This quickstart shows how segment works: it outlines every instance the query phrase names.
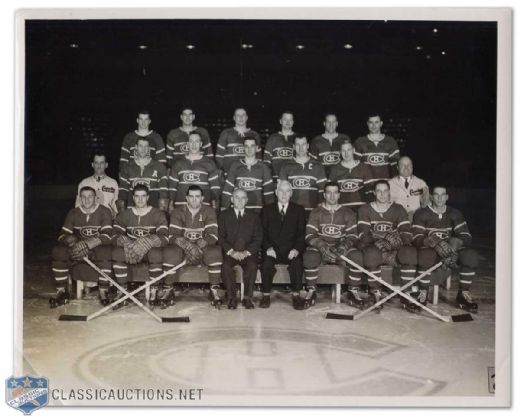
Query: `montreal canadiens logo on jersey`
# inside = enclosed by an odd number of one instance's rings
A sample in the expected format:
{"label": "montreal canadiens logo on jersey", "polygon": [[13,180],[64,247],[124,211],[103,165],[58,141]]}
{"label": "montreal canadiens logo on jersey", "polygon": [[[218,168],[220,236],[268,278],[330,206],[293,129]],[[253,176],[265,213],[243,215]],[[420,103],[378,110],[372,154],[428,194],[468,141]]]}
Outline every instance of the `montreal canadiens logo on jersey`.
{"label": "montreal canadiens logo on jersey", "polygon": [[244,153],[244,146],[242,145],[238,145],[233,147],[233,154],[238,154],[243,155]]}
{"label": "montreal canadiens logo on jersey", "polygon": [[289,148],[281,148],[283,149],[279,149],[278,154],[279,157],[286,158],[292,158],[293,156],[293,150]]}
{"label": "montreal canadiens logo on jersey", "polygon": [[188,172],[183,174],[183,181],[186,182],[199,182],[200,180],[200,174],[191,172]]}
{"label": "montreal canadiens logo on jersey", "polygon": [[374,165],[381,165],[386,163],[386,160],[384,155],[378,154],[372,154],[368,156],[367,161],[369,164]]}
{"label": "montreal canadiens logo on jersey", "polygon": [[374,231],[382,233],[383,232],[388,232],[393,230],[392,225],[392,223],[376,223],[373,227]]}
{"label": "montreal canadiens logo on jersey", "polygon": [[446,232],[441,230],[434,230],[436,231],[432,231],[428,234],[431,236],[435,236],[443,240],[447,239],[451,236]]}
{"label": "montreal canadiens logo on jersey", "polygon": [[248,178],[238,179],[238,187],[247,191],[254,190],[256,189],[256,180],[254,179]]}
{"label": "montreal canadiens logo on jersey", "polygon": [[332,224],[327,224],[329,225],[323,225],[322,228],[322,233],[327,236],[334,237],[340,237],[342,229],[341,226],[336,225]]}
{"label": "montreal canadiens logo on jersey", "polygon": [[86,226],[87,227],[82,227],[80,231],[80,235],[84,237],[93,237],[98,235],[99,229],[98,227]]}
{"label": "montreal canadiens logo on jersey", "polygon": [[150,228],[148,227],[135,227],[131,229],[132,234],[136,237],[144,237],[150,235]]}
{"label": "montreal canadiens logo on jersey", "polygon": [[350,181],[345,181],[340,183],[340,188],[342,192],[354,192],[360,189],[359,188],[358,182],[349,180]]}
{"label": "montreal canadiens logo on jersey", "polygon": [[339,163],[340,160],[339,153],[335,152],[332,152],[324,156],[324,163],[330,164],[334,164]]}
{"label": "montreal canadiens logo on jersey", "polygon": [[311,182],[310,179],[306,178],[294,178],[292,182],[294,187],[299,188],[306,188],[311,186]]}
{"label": "montreal canadiens logo on jersey", "polygon": [[195,241],[202,238],[202,233],[201,231],[193,230],[186,230],[185,234],[185,238],[191,241]]}
{"label": "montreal canadiens logo on jersey", "polygon": [[132,182],[132,189],[136,187],[134,186],[140,185],[144,185],[150,188],[150,181],[145,179],[134,179]]}
{"label": "montreal canadiens logo on jersey", "polygon": [[190,152],[189,151],[189,148],[188,143],[182,143],[180,146],[180,148],[181,152],[186,153]]}

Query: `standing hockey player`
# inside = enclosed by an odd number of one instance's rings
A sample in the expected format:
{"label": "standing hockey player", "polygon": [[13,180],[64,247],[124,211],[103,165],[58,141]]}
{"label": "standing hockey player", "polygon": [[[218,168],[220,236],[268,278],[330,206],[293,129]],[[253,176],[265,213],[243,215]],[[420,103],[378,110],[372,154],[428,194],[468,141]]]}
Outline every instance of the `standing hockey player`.
{"label": "standing hockey player", "polygon": [[[456,303],[461,309],[476,313],[478,309],[478,304],[474,302],[469,291],[478,265],[478,256],[475,250],[470,247],[472,238],[463,215],[459,210],[446,205],[449,197],[445,186],[438,186],[433,189],[431,199],[431,205],[417,210],[414,216],[413,228],[414,236],[414,243],[418,248],[418,264],[419,274],[425,271],[442,259],[445,268],[456,268],[460,265],[459,275],[460,273],[459,290],[456,297]],[[426,304],[430,279],[427,275],[424,279],[420,280],[421,290],[419,300],[422,304]]]}
{"label": "standing hockey player", "polygon": [[331,167],[339,163],[341,159],[341,146],[346,141],[350,141],[350,138],[345,134],[337,133],[338,121],[335,114],[326,114],[323,124],[325,129],[324,133],[313,138],[310,145],[310,154],[322,164],[326,170],[327,176],[330,172]]}
{"label": "standing hockey player", "polygon": [[202,139],[200,134],[196,132],[192,132],[189,136],[188,145],[188,154],[177,159],[173,165],[169,178],[169,183],[170,211],[177,206],[183,206],[187,204],[186,199],[188,188],[192,185],[198,185],[203,192],[204,204],[211,205],[216,209],[219,207],[220,193],[219,175],[218,170],[213,160],[209,157],[204,155],[201,149],[202,143]]}
{"label": "standing hockey player", "polygon": [[327,181],[327,178],[323,166],[316,160],[309,156],[308,151],[309,146],[308,141],[305,135],[296,134],[294,143],[295,155],[294,159],[284,164],[280,171],[279,180],[289,180],[293,189],[292,201],[295,203],[304,207],[308,215],[312,209],[316,208],[321,199],[323,191],[323,187]]}
{"label": "standing hockey player", "polygon": [[[303,257],[303,261],[305,269],[305,277],[307,288],[307,293],[304,304],[305,309],[316,303],[316,283],[318,278],[319,266],[323,264],[336,264],[346,267],[346,263],[339,256],[345,256],[359,264],[363,264],[363,257],[360,251],[354,247],[358,239],[355,213],[347,207],[339,205],[339,187],[337,183],[331,182],[325,185],[324,191],[325,202],[321,204],[311,212],[306,228],[305,242],[309,245]],[[350,266],[347,283],[349,286],[349,295],[357,288],[361,278],[361,273]]]}
{"label": "standing hockey player", "polygon": [[[110,210],[104,206],[96,203],[96,191],[87,185],[80,189],[80,206],[69,211],[67,215],[58,240],[60,244],[52,249],[52,269],[56,286],[56,295],[49,300],[50,307],[54,308],[69,302],[70,294],[66,287],[71,266],[81,262],[83,258],[89,256],[103,271],[110,276],[112,268],[111,259],[112,219]],[[100,274],[98,282],[100,299],[103,304],[107,297],[109,284]]]}
{"label": "standing hockey player", "polygon": [[424,181],[413,174],[413,164],[411,158],[404,156],[398,160],[398,175],[389,180],[391,200],[403,206],[408,214],[410,221],[412,221],[414,213],[420,208],[426,207],[430,201],[428,187]]}
{"label": "standing hockey player", "polygon": [[245,289],[242,304],[246,309],[253,309],[254,305],[252,301],[254,283],[256,279],[258,260],[258,254],[261,248],[263,231],[259,215],[252,211],[245,209],[247,202],[247,193],[241,189],[235,189],[231,199],[234,207],[221,212],[219,216],[219,243],[223,250],[222,278],[228,294],[228,308],[233,310],[237,307],[235,274],[233,267],[239,264],[243,270],[243,280]]}
{"label": "standing hockey player", "polygon": [[[389,183],[385,180],[379,180],[374,184],[375,201],[361,206],[358,211],[358,227],[360,246],[363,252],[364,267],[374,275],[380,277],[382,264],[396,267],[399,262],[400,268],[400,277],[403,284],[414,279],[417,265],[417,251],[415,247],[411,246],[412,240],[411,224],[405,210],[401,205],[391,202]],[[368,283],[376,302],[381,298],[380,284],[368,275]],[[405,308],[410,309],[414,304],[405,299]],[[408,289],[408,293],[412,292]]]}
{"label": "standing hockey player", "polygon": [[264,162],[271,166],[274,182],[276,182],[278,178],[280,170],[284,163],[292,160],[294,156],[294,140],[295,134],[292,129],[294,124],[294,118],[292,112],[284,112],[281,117],[280,121],[281,129],[278,133],[273,133],[267,140],[264,151]]}
{"label": "standing hockey player", "polygon": [[245,157],[238,161],[233,162],[230,167],[226,180],[224,190],[222,196],[222,208],[224,209],[229,207],[231,203],[231,197],[234,189],[239,188],[245,190],[248,196],[246,209],[247,208],[259,213],[265,205],[271,204],[274,200],[274,187],[270,169],[267,164],[257,159],[256,156],[260,148],[255,137],[248,137],[244,139],[244,149]]}
{"label": "standing hockey player", "polygon": [[[165,212],[147,204],[150,198],[147,186],[138,183],[133,190],[132,197],[135,205],[119,213],[114,222],[114,246],[112,254],[113,267],[117,282],[126,289],[128,278],[128,265],[135,265],[143,261],[148,262],[149,279],[153,280],[162,274],[162,248],[168,244],[168,225]],[[159,303],[158,296],[160,286],[157,282],[150,287],[150,306]]]}
{"label": "standing hockey player", "polygon": [[78,193],[76,201],[76,207],[81,205],[80,191],[85,186],[89,186],[96,191],[96,203],[105,206],[111,210],[113,218],[117,213],[117,208],[116,203],[118,196],[118,185],[116,180],[106,175],[105,171],[108,166],[105,155],[101,153],[96,153],[93,157],[92,168],[95,170],[93,175],[82,180],[78,187]]}
{"label": "standing hockey player", "polygon": [[341,153],[342,161],[338,164],[331,167],[329,177],[330,181],[338,183],[340,188],[340,198],[339,203],[344,206],[347,206],[356,212],[360,206],[373,200],[372,182],[373,178],[370,166],[355,159],[355,150],[350,141],[346,141],[341,146]]}
{"label": "standing hockey player", "polygon": [[147,138],[149,143],[149,156],[155,160],[163,164],[166,164],[166,157],[164,141],[158,133],[149,129],[151,123],[150,114],[147,110],[139,110],[136,121],[137,123],[137,130],[131,132],[125,135],[121,146],[120,169],[134,159],[136,143],[139,138]]}
{"label": "standing hockey player", "polygon": [[360,137],[354,142],[355,153],[361,161],[371,166],[374,181],[382,179],[389,179],[396,174],[396,167],[399,156],[399,149],[396,140],[390,136],[381,133],[383,122],[378,114],[373,114],[368,116],[367,124],[369,132],[366,136]]}
{"label": "standing hockey player", "polygon": [[189,153],[188,141],[190,133],[198,133],[201,139],[202,143],[201,149],[204,154],[211,159],[213,158],[213,152],[210,137],[208,132],[205,128],[194,126],[195,114],[192,108],[186,107],[181,112],[180,117],[182,124],[180,127],[170,130],[167,135],[166,146],[166,151],[167,165],[171,168],[177,160],[181,159]]}
{"label": "standing hockey player", "polygon": [[119,213],[128,206],[132,206],[134,202],[133,197],[131,193],[137,184],[144,184],[150,192],[149,197],[149,204],[154,207],[167,211],[168,207],[168,180],[167,171],[164,165],[152,159],[149,154],[149,140],[143,137],[138,139],[136,145],[135,158],[121,168],[119,176],[120,184],[119,196],[117,203]]}
{"label": "standing hockey player", "polygon": [[[217,216],[215,210],[211,207],[202,205],[203,197],[203,190],[197,185],[190,185],[185,196],[187,204],[176,208],[170,213],[169,239],[170,245],[163,250],[163,265],[165,271],[177,265],[185,258],[188,265],[196,265],[203,264],[208,267],[208,273],[210,284],[210,298],[212,305],[218,308],[221,304],[221,299],[218,292],[221,280],[222,250],[217,244],[218,236]],[[172,286],[175,281],[175,275],[169,275],[165,281],[165,288],[173,300],[173,290]]]}
{"label": "standing hockey player", "polygon": [[[217,166],[226,174],[227,174],[232,163],[239,160],[244,157],[244,140],[246,137],[253,137],[257,139],[257,143],[261,144],[261,138],[259,134],[247,127],[248,114],[244,108],[236,108],[234,114],[235,127],[223,130],[219,138],[215,155]],[[257,156],[260,160],[261,158],[260,151]]]}

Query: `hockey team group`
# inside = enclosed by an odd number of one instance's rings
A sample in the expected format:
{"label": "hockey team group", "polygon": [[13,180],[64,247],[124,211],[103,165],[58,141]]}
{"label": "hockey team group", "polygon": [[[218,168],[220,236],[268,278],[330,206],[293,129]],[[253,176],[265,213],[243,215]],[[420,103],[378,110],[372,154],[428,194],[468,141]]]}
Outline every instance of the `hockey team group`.
{"label": "hockey team group", "polygon": [[[57,291],[50,301],[51,309],[69,302],[68,279],[72,268],[88,259],[96,265],[100,304],[107,306],[120,299],[122,293],[106,279],[113,278],[122,289],[128,289],[132,266],[143,263],[148,267],[150,285],[148,305],[164,308],[174,304],[174,288],[180,264],[206,267],[210,284],[210,302],[217,308],[224,304],[235,310],[239,302],[247,309],[254,309],[253,290],[259,268],[262,282],[261,309],[270,307],[272,286],[277,266],[286,265],[290,277],[293,307],[298,310],[310,308],[316,303],[319,268],[325,264],[337,264],[344,268],[348,303],[361,309],[382,299],[387,291],[375,278],[381,277],[381,265],[389,265],[398,270],[402,285],[421,278],[405,291],[411,299],[402,298],[404,308],[414,313],[421,310],[414,300],[426,307],[432,267],[442,262],[440,269],[456,270],[460,279],[455,304],[466,311],[475,312],[479,308],[469,292],[479,259],[471,244],[472,238],[462,212],[447,205],[448,193],[445,185],[434,185],[430,190],[424,181],[414,175],[411,157],[401,156],[396,140],[381,132],[383,124],[380,114],[367,115],[368,134],[353,141],[346,135],[338,132],[337,115],[327,114],[323,121],[324,133],[313,138],[293,131],[294,120],[292,112],[283,112],[280,120],[281,130],[269,137],[263,148],[260,135],[248,127],[246,109],[236,108],[233,118],[235,125],[221,132],[214,154],[208,131],[195,125],[194,109],[187,107],[180,112],[181,126],[169,132],[165,143],[159,134],[150,129],[150,112],[143,110],[137,114],[137,129],[124,137],[121,152],[118,183],[105,174],[108,163],[104,153],[94,154],[92,162],[94,174],[79,183],[76,205],[67,215],[52,256],[52,268]],[[240,265],[243,271],[244,296],[241,302],[237,295],[235,265]]]}

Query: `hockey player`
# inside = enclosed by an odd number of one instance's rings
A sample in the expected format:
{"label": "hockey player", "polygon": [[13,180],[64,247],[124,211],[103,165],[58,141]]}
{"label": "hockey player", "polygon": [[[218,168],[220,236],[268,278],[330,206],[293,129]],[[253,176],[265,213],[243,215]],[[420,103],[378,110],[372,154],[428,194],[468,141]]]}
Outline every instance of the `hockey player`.
{"label": "hockey player", "polygon": [[367,124],[369,132],[366,136],[360,137],[354,142],[355,153],[361,161],[371,166],[374,181],[381,179],[389,179],[396,174],[396,167],[399,156],[399,149],[396,140],[390,136],[381,133],[381,129],[383,122],[378,114],[373,114],[368,116]]}
{"label": "hockey player", "polygon": [[[459,290],[456,297],[456,303],[461,309],[472,312],[478,312],[478,304],[474,302],[469,291],[478,265],[478,256],[475,250],[470,247],[472,238],[463,215],[459,210],[446,205],[449,197],[445,186],[438,186],[432,189],[431,205],[417,210],[415,214],[413,223],[414,243],[418,248],[418,274],[425,271],[442,259],[445,268],[456,268],[460,265],[459,275],[460,273]],[[427,275],[420,283],[421,292],[418,299],[422,304],[426,304],[430,279]]]}
{"label": "hockey player", "polygon": [[335,114],[326,114],[323,124],[325,129],[324,133],[313,138],[310,145],[310,155],[321,163],[326,170],[327,176],[329,173],[332,166],[340,163],[341,157],[341,146],[345,141],[349,141],[351,139],[345,134],[337,133],[338,121]]}
{"label": "hockey player", "polygon": [[[208,267],[208,273],[210,284],[210,299],[213,305],[218,308],[221,304],[221,299],[219,293],[221,279],[222,249],[217,245],[218,237],[217,215],[212,207],[202,205],[203,197],[203,190],[197,185],[190,185],[185,196],[187,204],[176,208],[170,213],[169,238],[170,245],[163,250],[163,265],[165,271],[179,264],[185,258],[188,265],[196,265],[203,264]],[[173,292],[172,285],[175,280],[173,275],[166,277],[165,286],[173,299]]]}
{"label": "hockey player", "polygon": [[221,190],[220,187],[218,170],[213,160],[209,157],[204,155],[201,149],[202,143],[201,135],[197,132],[193,132],[189,135],[188,146],[188,154],[177,159],[173,165],[169,178],[170,212],[176,206],[183,206],[187,204],[186,199],[188,188],[192,185],[198,185],[203,192],[204,205],[211,205],[218,210]]}
{"label": "hockey player", "polygon": [[149,204],[154,207],[157,207],[165,211],[168,209],[168,179],[166,167],[149,156],[149,140],[144,137],[138,139],[136,144],[135,159],[132,159],[128,164],[121,167],[119,178],[120,189],[117,204],[119,213],[128,206],[133,206],[133,198],[131,191],[139,184],[144,184],[150,192],[149,197]]}
{"label": "hockey player", "polygon": [[330,181],[338,183],[340,188],[340,198],[339,203],[344,206],[347,206],[356,212],[361,205],[373,200],[372,181],[373,178],[370,166],[355,159],[355,149],[350,141],[345,141],[341,146],[341,153],[342,161],[338,164],[331,167],[329,177]]}
{"label": "hockey player", "polygon": [[413,175],[413,164],[411,159],[406,156],[402,156],[398,162],[398,175],[389,180],[391,200],[403,206],[407,212],[411,222],[416,210],[429,204],[430,200],[428,187],[423,180]]}
{"label": "hockey player", "polygon": [[101,153],[96,153],[93,157],[92,168],[95,170],[93,175],[82,180],[78,187],[78,194],[76,200],[76,207],[80,207],[81,203],[80,191],[85,186],[89,186],[96,191],[96,203],[105,206],[110,209],[113,218],[117,213],[116,203],[118,196],[118,185],[116,180],[106,175],[105,171],[108,166],[105,155]]}
{"label": "hockey player", "polygon": [[[73,264],[80,263],[84,257],[88,256],[100,267],[102,271],[110,275],[112,269],[111,258],[112,218],[110,210],[104,206],[96,203],[96,191],[89,186],[83,186],[79,192],[80,200],[80,206],[69,211],[67,215],[58,240],[60,244],[52,249],[52,269],[56,286],[56,295],[49,300],[50,307],[54,308],[69,302],[70,296],[67,286],[67,282],[69,274],[69,269]],[[98,284],[99,288],[99,298],[103,304],[106,299],[109,285],[103,276],[99,276]]]}
{"label": "hockey player", "polygon": [[279,180],[289,180],[293,189],[293,195],[291,201],[297,204],[303,206],[308,214],[317,206],[321,199],[323,191],[323,187],[327,181],[327,178],[323,166],[316,160],[309,156],[308,151],[309,144],[306,135],[296,134],[294,143],[295,155],[294,159],[284,164],[280,171]]}
{"label": "hockey player", "polygon": [[227,177],[222,197],[222,209],[228,208],[231,204],[231,197],[234,189],[237,188],[243,189],[248,194],[247,208],[259,213],[264,206],[274,202],[274,187],[270,169],[268,165],[256,158],[257,153],[260,149],[256,138],[252,137],[248,137],[244,139],[244,149],[245,157],[238,161],[233,162],[230,167]]}
{"label": "hockey player", "polygon": [[278,178],[280,170],[284,163],[293,159],[294,155],[294,137],[295,135],[292,129],[294,124],[294,118],[292,112],[284,112],[280,118],[281,130],[277,133],[273,133],[267,140],[264,151],[264,162],[271,166],[274,182],[276,182]]}
{"label": "hockey player", "polygon": [[[305,241],[309,245],[303,257],[303,262],[305,270],[305,277],[307,288],[307,294],[305,298],[305,308],[315,304],[316,298],[316,284],[320,264],[337,264],[345,267],[346,263],[339,256],[346,256],[353,261],[359,264],[363,265],[363,255],[354,247],[358,239],[355,213],[347,207],[339,205],[339,184],[330,181],[324,188],[325,202],[313,209],[307,223]],[[349,286],[349,296],[351,290],[359,284],[361,277],[361,272],[349,266],[348,282]]]}
{"label": "hockey player", "polygon": [[[133,190],[132,197],[135,205],[119,213],[114,222],[114,233],[112,257],[113,267],[117,282],[126,289],[128,277],[128,265],[135,265],[143,261],[148,262],[149,279],[153,280],[162,274],[162,248],[168,244],[168,225],[165,212],[148,204],[150,197],[149,191],[146,185],[138,184]],[[159,303],[158,293],[161,285],[155,282],[150,289],[150,306]]]}
{"label": "hockey player", "polygon": [[[390,189],[387,180],[379,180],[374,184],[375,201],[361,206],[358,211],[358,227],[360,246],[363,252],[364,266],[367,270],[379,277],[381,276],[381,265],[391,265],[395,268],[399,262],[400,270],[400,277],[403,284],[414,279],[417,265],[417,251],[415,247],[411,246],[412,240],[411,224],[405,210],[401,205],[390,202]],[[381,297],[380,284],[368,275],[369,287],[377,302]],[[406,309],[410,309],[414,304],[402,299]]]}
{"label": "hockey player", "polygon": [[[244,137],[255,137],[260,145],[261,141],[261,138],[259,134],[247,127],[248,114],[244,108],[236,108],[234,114],[235,127],[231,128],[228,128],[222,131],[218,141],[216,153],[216,162],[219,169],[223,170],[224,174],[227,174],[232,163],[241,159],[244,155]],[[261,159],[260,151],[256,158]]]}
{"label": "hockey player", "polygon": [[194,126],[195,114],[192,108],[186,107],[181,112],[180,117],[182,124],[180,127],[170,130],[167,135],[166,146],[166,155],[168,167],[173,167],[174,163],[186,155],[189,151],[188,141],[190,133],[198,133],[201,139],[202,143],[201,149],[204,154],[211,159],[213,159],[213,152],[210,137],[208,132],[205,128]]}
{"label": "hockey player", "polygon": [[151,123],[150,114],[147,110],[139,110],[136,121],[138,129],[127,134],[126,134],[123,140],[121,148],[120,166],[120,170],[124,165],[129,163],[134,157],[136,143],[139,138],[147,138],[149,142],[149,156],[155,160],[163,164],[166,164],[166,156],[164,142],[161,136],[156,132],[149,129]]}

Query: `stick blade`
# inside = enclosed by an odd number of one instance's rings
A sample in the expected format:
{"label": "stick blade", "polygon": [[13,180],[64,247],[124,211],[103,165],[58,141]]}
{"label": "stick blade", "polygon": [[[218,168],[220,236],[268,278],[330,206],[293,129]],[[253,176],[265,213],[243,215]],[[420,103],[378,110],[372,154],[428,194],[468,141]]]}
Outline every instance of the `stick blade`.
{"label": "stick blade", "polygon": [[455,315],[451,316],[451,320],[454,322],[462,322],[473,321],[473,317],[469,313],[465,313],[467,314]]}
{"label": "stick blade", "polygon": [[64,315],[60,315],[58,319],[60,321],[87,321],[87,317],[89,316],[81,315],[74,315],[62,314]]}
{"label": "stick blade", "polygon": [[190,322],[190,318],[188,317],[162,317],[161,320],[163,323],[180,322]]}
{"label": "stick blade", "polygon": [[326,315],[326,319],[348,320],[354,320],[354,316],[352,315],[343,314],[331,313],[327,313]]}

